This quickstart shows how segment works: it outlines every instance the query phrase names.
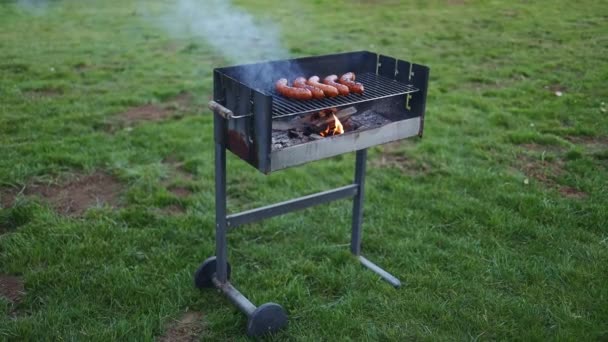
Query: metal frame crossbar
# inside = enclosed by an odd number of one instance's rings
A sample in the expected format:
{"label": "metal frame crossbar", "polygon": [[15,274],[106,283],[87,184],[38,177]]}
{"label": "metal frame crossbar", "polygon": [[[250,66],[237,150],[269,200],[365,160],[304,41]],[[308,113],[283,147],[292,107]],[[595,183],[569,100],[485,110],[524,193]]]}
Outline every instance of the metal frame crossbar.
{"label": "metal frame crossbar", "polygon": [[357,257],[361,264],[374,272],[395,287],[400,287],[401,283],[398,279],[361,255],[362,224],[367,150],[363,149],[356,152],[355,175],[353,184],[334,189],[239,213],[227,215],[226,174],[226,144],[227,120],[220,112],[227,109],[220,106],[210,107],[214,112],[215,166],[216,235],[216,255],[211,257],[204,261],[194,275],[196,288],[217,288],[233,302],[242,312],[248,316],[247,333],[251,336],[257,336],[279,330],[287,325],[287,314],[281,306],[275,303],[267,303],[257,307],[236,289],[230,282],[231,267],[227,259],[227,234],[228,230],[237,226],[284,214],[328,202],[345,198],[353,198],[352,226],[350,250]]}

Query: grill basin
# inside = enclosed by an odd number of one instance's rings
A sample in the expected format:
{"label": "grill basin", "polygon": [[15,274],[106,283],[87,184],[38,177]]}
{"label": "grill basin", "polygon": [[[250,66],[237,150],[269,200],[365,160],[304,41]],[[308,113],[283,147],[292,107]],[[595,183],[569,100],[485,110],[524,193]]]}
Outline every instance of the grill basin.
{"label": "grill basin", "polygon": [[[284,168],[413,136],[422,134],[429,69],[424,66],[367,51],[354,52],[219,68],[214,70],[214,101],[229,109],[231,117],[227,125],[227,148],[235,154],[262,172],[267,173]],[[340,109],[355,106],[357,113],[372,112],[390,119],[390,124],[370,130],[355,131],[278,150],[272,150],[272,120],[286,120],[298,115],[306,115],[330,108]],[[340,75],[352,71],[357,75],[357,81],[365,85],[364,95],[353,94],[317,100],[301,101],[285,98],[275,92],[273,83],[280,78],[294,79],[299,76],[309,77],[315,75],[322,77],[332,74]]]}

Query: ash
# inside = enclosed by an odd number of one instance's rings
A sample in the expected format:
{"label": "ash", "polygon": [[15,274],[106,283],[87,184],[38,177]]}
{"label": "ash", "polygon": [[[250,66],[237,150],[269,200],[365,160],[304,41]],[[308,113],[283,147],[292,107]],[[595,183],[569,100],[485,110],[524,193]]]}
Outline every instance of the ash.
{"label": "ash", "polygon": [[[313,133],[305,128],[295,128],[297,129],[283,130],[277,130],[273,129],[272,134],[272,151],[280,150],[285,148],[318,140],[325,138],[321,136]],[[376,112],[372,111],[366,111],[350,117],[347,122],[342,122],[346,129],[345,135],[372,129],[383,126],[392,122],[391,120]]]}

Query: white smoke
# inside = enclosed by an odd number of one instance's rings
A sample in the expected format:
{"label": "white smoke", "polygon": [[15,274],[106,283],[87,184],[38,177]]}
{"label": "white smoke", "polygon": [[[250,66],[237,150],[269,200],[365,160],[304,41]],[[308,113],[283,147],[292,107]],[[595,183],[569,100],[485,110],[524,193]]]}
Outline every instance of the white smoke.
{"label": "white smoke", "polygon": [[17,0],[17,6],[22,9],[31,14],[36,15],[41,15],[45,14],[49,6],[49,0]]}
{"label": "white smoke", "polygon": [[168,11],[161,16],[160,21],[172,34],[181,38],[186,37],[193,37],[202,39],[217,52],[232,63],[240,64],[259,60],[288,58],[288,50],[283,47],[280,41],[280,33],[277,27],[269,22],[257,22],[251,14],[231,4],[231,0],[177,0]]}

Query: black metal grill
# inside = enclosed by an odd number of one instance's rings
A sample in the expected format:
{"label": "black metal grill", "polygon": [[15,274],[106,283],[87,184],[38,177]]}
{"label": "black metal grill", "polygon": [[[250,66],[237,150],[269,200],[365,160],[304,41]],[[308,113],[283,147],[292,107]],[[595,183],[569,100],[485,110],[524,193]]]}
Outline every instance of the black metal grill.
{"label": "black metal grill", "polygon": [[271,94],[273,97],[273,105],[272,118],[278,118],[313,112],[334,107],[337,107],[375,100],[387,97],[417,92],[419,89],[412,85],[406,84],[372,73],[358,74],[356,80],[364,85],[365,89],[364,93],[360,95],[352,93],[346,96],[337,96],[337,97],[303,101],[290,99],[279,95],[275,90]]}
{"label": "black metal grill", "polygon": [[[281,306],[275,303],[266,303],[257,307],[231,284],[231,267],[228,260],[227,230],[249,223],[344,198],[353,198],[353,204],[350,251],[360,263],[397,288],[402,284],[397,278],[361,255],[362,226],[367,148],[397,140],[422,135],[429,71],[429,67],[366,51],[330,55],[294,59],[214,69],[214,100],[209,104],[214,113],[215,169],[215,210],[216,254],[202,263],[195,274],[195,285],[199,288],[217,288],[224,294],[248,317],[247,333],[253,337],[277,331],[287,325],[287,314]],[[267,173],[316,160],[356,151],[354,182],[342,187],[238,213],[227,214],[226,153],[227,149],[261,171]],[[272,129],[275,118],[309,113],[333,107],[352,106],[356,109],[353,120],[370,115],[383,118],[380,126],[354,128],[355,134],[344,134],[311,140],[275,150],[271,145],[276,132]],[[317,100],[299,101],[288,99],[275,93],[273,82],[281,78],[293,79],[301,75],[317,75],[342,74],[353,71],[365,88],[365,93]]]}

